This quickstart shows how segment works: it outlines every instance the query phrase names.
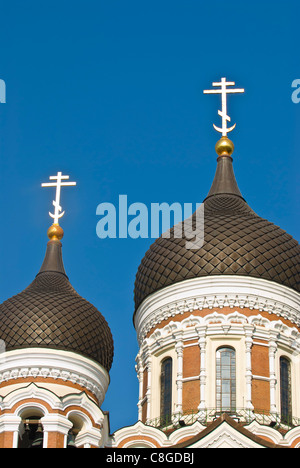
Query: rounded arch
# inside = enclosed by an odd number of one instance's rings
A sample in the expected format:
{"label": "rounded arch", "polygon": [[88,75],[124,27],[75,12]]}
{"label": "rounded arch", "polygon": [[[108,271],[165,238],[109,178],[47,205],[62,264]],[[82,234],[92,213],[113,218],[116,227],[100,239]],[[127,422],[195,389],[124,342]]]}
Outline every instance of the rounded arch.
{"label": "rounded arch", "polygon": [[75,428],[77,432],[84,430],[87,430],[93,426],[91,419],[83,412],[78,409],[72,409],[72,410],[68,412],[66,416],[67,416],[68,420],[72,422],[74,430]]}
{"label": "rounded arch", "polygon": [[125,444],[124,444],[123,448],[157,448],[155,444],[153,443],[143,441],[139,442],[140,441],[135,441],[133,442],[129,442]]}
{"label": "rounded arch", "polygon": [[226,349],[231,350],[235,352],[236,352],[236,350],[234,346],[229,345],[225,344],[227,345],[220,345],[216,350],[217,353],[220,350]]}
{"label": "rounded arch", "polygon": [[285,354],[281,354],[280,356],[280,360],[284,360],[289,363],[290,366],[292,362],[290,356],[288,356]]}
{"label": "rounded arch", "polygon": [[47,389],[38,386],[34,383],[30,383],[30,384],[23,387],[16,388],[11,392],[6,395],[3,400],[7,409],[19,416],[20,407],[21,408],[25,405],[33,405],[39,407],[44,408],[45,415],[51,411],[51,408],[59,406],[61,402],[60,398],[51,391]]}
{"label": "rounded arch", "polygon": [[18,432],[18,437],[17,448],[43,448],[44,442],[44,430],[42,422],[42,419],[48,411],[40,402],[30,402],[28,401],[18,407],[17,414],[21,419]]}
{"label": "rounded arch", "polygon": [[15,413],[17,417],[18,416],[25,419],[29,417],[29,415],[30,415],[41,418],[48,414],[48,409],[44,406],[42,402],[36,401],[26,401],[18,406]]}
{"label": "rounded arch", "polygon": [[93,423],[91,419],[88,415],[79,409],[71,409],[66,415],[67,419],[72,423],[72,426],[68,433],[67,440],[66,444],[67,448],[74,448],[79,447],[83,445],[83,440],[89,439],[90,436],[94,437],[96,429],[93,427]]}
{"label": "rounded arch", "polygon": [[164,362],[169,360],[173,362],[173,358],[171,356],[167,355],[168,356],[163,356],[160,362],[160,366],[162,366]]}

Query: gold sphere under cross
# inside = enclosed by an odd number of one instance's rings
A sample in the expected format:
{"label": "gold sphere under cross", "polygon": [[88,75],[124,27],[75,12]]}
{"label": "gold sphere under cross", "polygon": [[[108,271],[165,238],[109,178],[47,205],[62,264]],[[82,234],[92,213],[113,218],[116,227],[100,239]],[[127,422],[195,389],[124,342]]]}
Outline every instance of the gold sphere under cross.
{"label": "gold sphere under cross", "polygon": [[215,147],[216,153],[217,151],[218,156],[231,156],[234,150],[234,145],[233,143],[228,137],[224,136],[216,143]]}
{"label": "gold sphere under cross", "polygon": [[47,232],[47,234],[50,240],[59,240],[59,241],[63,238],[64,232],[62,228],[57,224],[52,224],[54,225],[50,226]]}

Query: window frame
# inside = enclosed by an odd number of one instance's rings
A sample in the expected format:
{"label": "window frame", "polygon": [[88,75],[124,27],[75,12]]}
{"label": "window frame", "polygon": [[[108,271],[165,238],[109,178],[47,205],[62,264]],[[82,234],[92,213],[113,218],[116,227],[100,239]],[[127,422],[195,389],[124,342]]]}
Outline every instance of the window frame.
{"label": "window frame", "polygon": [[160,413],[161,425],[167,425],[171,424],[172,413],[173,389],[173,361],[172,357],[168,356],[161,361],[160,366]]}
{"label": "window frame", "polygon": [[[216,350],[215,356],[216,374],[215,384],[216,394],[216,408],[218,412],[231,414],[236,412],[237,398],[237,385],[236,370],[237,366],[236,359],[236,351],[234,347],[224,345],[226,346],[219,346]],[[225,353],[229,353],[229,366],[226,367],[224,363],[222,365],[222,359]],[[225,387],[227,387],[229,391],[224,391]],[[228,402],[224,401],[228,398]]]}
{"label": "window frame", "polygon": [[[292,424],[292,371],[291,360],[287,356],[283,355],[279,359],[279,370],[280,392],[280,415],[282,423]],[[283,363],[288,365],[283,369]]]}

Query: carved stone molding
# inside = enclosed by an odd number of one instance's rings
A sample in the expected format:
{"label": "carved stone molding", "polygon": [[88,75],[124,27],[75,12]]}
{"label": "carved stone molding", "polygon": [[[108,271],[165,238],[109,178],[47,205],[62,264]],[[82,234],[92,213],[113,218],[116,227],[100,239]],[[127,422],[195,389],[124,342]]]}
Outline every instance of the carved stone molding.
{"label": "carved stone molding", "polygon": [[52,350],[28,348],[6,352],[2,356],[0,367],[0,383],[8,382],[12,380],[32,378],[33,380],[37,378],[45,378],[59,379],[72,384],[77,384],[94,394],[101,405],[105,397],[109,382],[109,376],[106,370],[100,365],[74,353]]}
{"label": "carved stone molding", "polygon": [[289,288],[267,280],[234,276],[217,276],[208,278],[197,278],[169,286],[146,298],[137,310],[135,317],[135,323],[138,339],[140,345],[152,328],[163,321],[180,314],[206,309],[217,309],[221,312],[223,307],[237,308],[254,310],[267,312],[286,319],[300,328],[300,294]]}
{"label": "carved stone molding", "polygon": [[[267,341],[274,340],[274,335],[277,341],[287,346],[296,354],[300,354],[300,333],[296,327],[290,327],[284,324],[280,319],[276,320],[270,320],[259,314],[248,317],[238,311],[234,311],[230,314],[226,315],[216,311],[204,317],[191,315],[187,318],[181,321],[171,321],[165,327],[156,329],[149,337],[144,340],[142,348],[140,349],[139,358],[143,359],[143,352],[145,347],[152,354],[161,348],[172,345],[176,346],[179,335],[181,340],[185,341],[200,339],[203,347],[205,342],[205,337],[212,336],[216,334],[225,336],[231,334],[245,336],[247,342],[250,347],[254,339],[262,339]],[[180,330],[181,334],[177,334]]]}

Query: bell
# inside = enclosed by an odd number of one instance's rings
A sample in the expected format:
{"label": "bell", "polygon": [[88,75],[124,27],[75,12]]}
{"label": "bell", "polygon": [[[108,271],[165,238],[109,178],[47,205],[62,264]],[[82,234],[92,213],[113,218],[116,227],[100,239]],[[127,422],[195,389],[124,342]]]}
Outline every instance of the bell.
{"label": "bell", "polygon": [[35,433],[33,441],[30,448],[43,448],[43,429],[41,424],[39,424]]}
{"label": "bell", "polygon": [[77,448],[75,444],[75,436],[73,432],[71,430],[68,434],[67,443],[67,448]]}

